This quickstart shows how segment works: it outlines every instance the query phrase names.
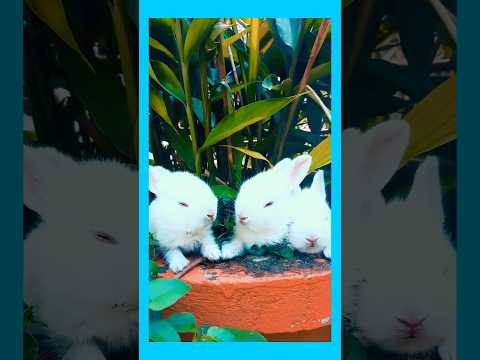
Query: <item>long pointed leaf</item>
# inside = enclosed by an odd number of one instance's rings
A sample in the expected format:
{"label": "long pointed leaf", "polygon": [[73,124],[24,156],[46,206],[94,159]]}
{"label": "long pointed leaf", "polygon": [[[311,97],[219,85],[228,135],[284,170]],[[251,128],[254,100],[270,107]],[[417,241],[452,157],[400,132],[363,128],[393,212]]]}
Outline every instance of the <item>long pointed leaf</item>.
{"label": "long pointed leaf", "polygon": [[270,166],[271,167],[273,166],[271,162],[263,155],[260,153],[256,151],[250,150],[246,148],[244,148],[233,146],[227,145],[223,145],[224,147],[228,147],[236,150],[244,154],[256,159],[266,161]]}
{"label": "long pointed leaf", "polygon": [[287,97],[263,100],[252,103],[242,107],[223,118],[219,123],[218,126],[211,131],[200,150],[202,151],[246,127],[261,121],[267,120],[274,114],[281,110],[293,101],[297,97],[292,95],[291,97]]}
{"label": "long pointed leaf", "polygon": [[177,78],[174,72],[165,64],[159,61],[150,60],[150,63],[154,74],[158,83],[163,89],[183,103],[185,102],[185,95],[181,84]]}
{"label": "long pointed leaf", "polygon": [[177,62],[177,58],[176,60],[175,57],[170,51],[170,50],[158,41],[155,39],[151,37],[149,37],[149,46],[150,46],[161,52],[174,61]]}
{"label": "long pointed leaf", "polygon": [[184,61],[188,64],[189,61],[194,51],[203,41],[207,39],[213,27],[217,22],[217,18],[198,18],[194,19],[188,30],[187,35],[185,39],[184,50]]}
{"label": "long pointed leaf", "polygon": [[309,172],[311,172],[326,165],[330,163],[331,159],[331,138],[327,136],[323,141],[310,151],[310,156],[312,157],[312,161]]}
{"label": "long pointed leaf", "polygon": [[456,89],[456,77],[453,75],[434,90],[421,101],[406,115],[405,120],[411,125],[411,132],[410,143],[406,151],[403,161],[405,162],[414,157],[456,139],[456,99],[455,95]]}
{"label": "long pointed leaf", "polygon": [[172,121],[168,113],[166,105],[163,97],[159,92],[158,90],[151,86],[150,85],[149,94],[149,103],[151,108],[169,125],[173,128],[174,126]]}
{"label": "long pointed leaf", "polygon": [[43,0],[26,0],[25,2],[34,14],[51,29],[69,46],[76,52],[77,52],[90,68],[94,72],[93,66],[91,64],[82,52],[69,25],[63,4],[61,0],[52,0],[47,2]]}

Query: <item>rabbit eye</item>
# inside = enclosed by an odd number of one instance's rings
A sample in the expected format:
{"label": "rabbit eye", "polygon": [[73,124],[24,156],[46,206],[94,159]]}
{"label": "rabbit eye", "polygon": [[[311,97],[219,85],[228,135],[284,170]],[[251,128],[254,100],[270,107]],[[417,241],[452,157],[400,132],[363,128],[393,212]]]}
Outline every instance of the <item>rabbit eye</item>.
{"label": "rabbit eye", "polygon": [[178,202],[179,206],[185,207],[189,207],[189,205],[187,203],[183,202]]}
{"label": "rabbit eye", "polygon": [[98,232],[94,232],[95,238],[99,241],[110,245],[114,245],[118,243],[118,241],[111,235],[105,232],[99,231]]}
{"label": "rabbit eye", "polygon": [[266,208],[267,207],[271,207],[269,206],[273,205],[273,201],[269,201],[271,202],[266,203],[264,207]]}

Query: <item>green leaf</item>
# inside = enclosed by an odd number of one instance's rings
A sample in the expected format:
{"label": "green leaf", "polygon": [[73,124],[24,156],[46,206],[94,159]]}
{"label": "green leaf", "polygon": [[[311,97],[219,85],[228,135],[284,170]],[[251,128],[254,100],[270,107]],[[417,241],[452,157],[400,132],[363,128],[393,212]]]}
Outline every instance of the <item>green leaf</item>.
{"label": "green leaf", "polygon": [[150,63],[156,78],[156,80],[161,87],[171,95],[176,98],[183,103],[185,102],[185,95],[181,84],[177,78],[175,74],[167,65],[160,61],[150,60]]}
{"label": "green leaf", "polygon": [[149,272],[152,273],[157,273],[159,271],[159,267],[156,262],[150,260],[149,263]]}
{"label": "green leaf", "polygon": [[82,52],[69,25],[63,4],[61,0],[53,0],[46,2],[43,0],[25,0],[27,5],[35,15],[53,31],[71,48],[77,53],[79,54],[82,59],[89,67],[92,72],[94,68]]}
{"label": "green leaf", "polygon": [[151,341],[160,342],[180,342],[181,339],[174,326],[165,320],[152,320],[149,325],[149,337]]}
{"label": "green leaf", "polygon": [[190,313],[185,312],[183,313],[177,313],[170,315],[166,320],[175,328],[177,332],[182,333],[192,333],[196,332],[196,321],[194,316]]}
{"label": "green leaf", "polygon": [[164,54],[168,57],[175,62],[177,62],[176,58],[174,56],[165,46],[155,39],[151,37],[149,37],[149,46],[150,46],[156,49]]}
{"label": "green leaf", "polygon": [[310,151],[309,155],[310,154],[312,158],[312,162],[310,167],[309,172],[311,172],[326,165],[330,163],[331,159],[331,138],[327,136],[323,141]]}
{"label": "green leaf", "polygon": [[286,259],[293,259],[294,257],[294,253],[291,247],[285,244],[281,244],[281,245],[272,246],[269,250],[269,252]]}
{"label": "green leaf", "polygon": [[23,338],[23,354],[24,352],[23,359],[26,360],[36,360],[38,355],[39,347],[37,342],[34,337],[29,334],[25,332],[24,331]]}
{"label": "green leaf", "polygon": [[292,18],[293,19],[285,18],[275,18],[272,22],[272,28],[274,32],[276,32],[284,44],[294,50],[297,45],[298,35],[301,29],[301,25],[302,19],[298,19]]}
{"label": "green leaf", "polygon": [[312,69],[309,75],[308,79],[308,83],[312,84],[311,83],[317,80],[325,77],[331,74],[331,62],[327,62],[322,64],[321,64],[313,68]]}
{"label": "green leaf", "polygon": [[206,335],[225,342],[265,342],[266,338],[257,332],[252,331],[229,328],[223,328],[212,326],[207,331]]}
{"label": "green leaf", "polygon": [[181,280],[175,279],[157,279],[155,280],[151,280],[149,284],[149,309],[155,311],[160,311],[165,309],[172,305],[176,302],[182,297],[190,291],[191,285],[187,284]]}
{"label": "green leaf", "polygon": [[210,187],[212,188],[212,190],[217,197],[220,198],[235,199],[237,195],[237,193],[238,192],[226,185],[214,185]]}
{"label": "green leaf", "polygon": [[87,66],[76,54],[71,48],[64,46],[58,48],[59,65],[65,73],[73,92],[88,112],[89,116],[100,131],[113,145],[116,149],[127,157],[134,158],[134,139],[132,125],[130,120],[125,89],[117,72],[113,66],[109,63],[97,62],[95,67],[97,72],[93,73]]}
{"label": "green leaf", "polygon": [[263,100],[246,105],[233,112],[222,119],[219,123],[209,134],[199,151],[203,151],[213,145],[250,125],[254,124],[258,122],[267,120],[274,114],[281,110],[292,102],[297,96],[290,96],[292,97],[287,97]]}
{"label": "green leaf", "polygon": [[172,128],[168,126],[164,126],[162,129],[166,138],[168,142],[177,153],[179,157],[185,164],[185,165],[189,170],[194,171],[195,169],[194,157],[193,154],[191,141],[189,136],[181,134]]}
{"label": "green leaf", "polygon": [[456,76],[452,75],[449,79],[445,81],[437,87],[428,95],[424,99],[414,106],[412,110],[405,116],[405,120],[411,125],[410,142],[403,159],[403,163],[416,156],[452,141],[456,138],[456,99],[455,95],[456,89]]}
{"label": "green leaf", "polygon": [[217,22],[217,18],[195,18],[192,22],[188,30],[187,35],[185,39],[184,50],[184,61],[188,64],[191,57],[193,53],[208,37],[213,27]]}
{"label": "green leaf", "polygon": [[168,113],[168,112],[163,96],[159,92],[159,91],[152,86],[150,86],[149,91],[149,104],[150,106],[157,114],[160,117],[169,125],[173,128],[174,128],[173,122],[172,121]]}
{"label": "green leaf", "polygon": [[270,166],[270,167],[274,166],[272,164],[265,156],[258,152],[244,148],[227,145],[223,145],[223,147],[228,147],[236,150],[244,154],[256,159],[266,161]]}
{"label": "green leaf", "polygon": [[352,335],[348,335],[342,338],[342,359],[349,360],[368,360],[367,352],[358,339]]}

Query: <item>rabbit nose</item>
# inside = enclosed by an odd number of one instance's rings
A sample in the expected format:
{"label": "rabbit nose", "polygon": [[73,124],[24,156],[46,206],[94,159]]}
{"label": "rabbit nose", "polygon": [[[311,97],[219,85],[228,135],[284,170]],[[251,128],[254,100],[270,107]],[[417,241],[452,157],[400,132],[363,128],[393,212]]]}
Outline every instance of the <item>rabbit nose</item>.
{"label": "rabbit nose", "polygon": [[310,246],[313,246],[311,247],[315,246],[318,240],[318,238],[314,237],[310,237],[306,239]]}
{"label": "rabbit nose", "polygon": [[419,328],[425,321],[428,318],[426,317],[425,317],[420,320],[407,320],[397,317],[396,316],[396,320],[400,323],[406,327],[411,330],[415,330]]}
{"label": "rabbit nose", "polygon": [[241,215],[239,215],[238,218],[240,224],[245,225],[248,219],[248,217]]}
{"label": "rabbit nose", "polygon": [[207,217],[210,221],[214,221],[215,217],[215,214],[212,210],[211,212],[208,212],[206,216],[207,216]]}

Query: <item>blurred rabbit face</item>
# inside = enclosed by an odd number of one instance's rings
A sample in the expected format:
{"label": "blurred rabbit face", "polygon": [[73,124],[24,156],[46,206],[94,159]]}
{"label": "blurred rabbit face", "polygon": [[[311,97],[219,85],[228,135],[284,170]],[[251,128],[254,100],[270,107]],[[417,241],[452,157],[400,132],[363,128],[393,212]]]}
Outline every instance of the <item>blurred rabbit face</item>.
{"label": "blurred rabbit face", "polygon": [[456,266],[455,253],[443,228],[444,217],[441,198],[441,191],[437,159],[429,157],[422,163],[417,171],[410,193],[406,200],[395,200],[387,204],[384,210],[376,215],[377,225],[370,228],[369,244],[375,251],[376,256],[364,257],[365,264],[362,270],[364,280],[348,294],[355,299],[354,321],[366,339],[387,350],[402,353],[419,353],[429,351],[442,344],[455,329],[456,294]]}
{"label": "blurred rabbit face", "polygon": [[[217,215],[217,199],[208,185],[192,174],[185,172],[172,172],[156,167],[150,169],[150,189],[157,197],[151,204],[149,209],[150,215],[150,229],[157,234],[157,239],[165,246],[188,246],[189,243],[200,239],[210,227]],[[179,245],[180,238],[185,243]],[[161,172],[156,174],[157,169]]]}
{"label": "blurred rabbit face", "polygon": [[118,342],[133,336],[136,325],[138,264],[137,205],[137,179],[135,173],[121,164],[109,161],[92,161],[76,162],[52,149],[46,148],[39,149],[25,148],[25,175],[24,196],[26,205],[40,214],[43,222],[31,232],[25,243],[25,301],[35,306],[40,318],[49,325],[51,331],[80,338],[88,338],[94,335],[104,339],[111,336]]}

